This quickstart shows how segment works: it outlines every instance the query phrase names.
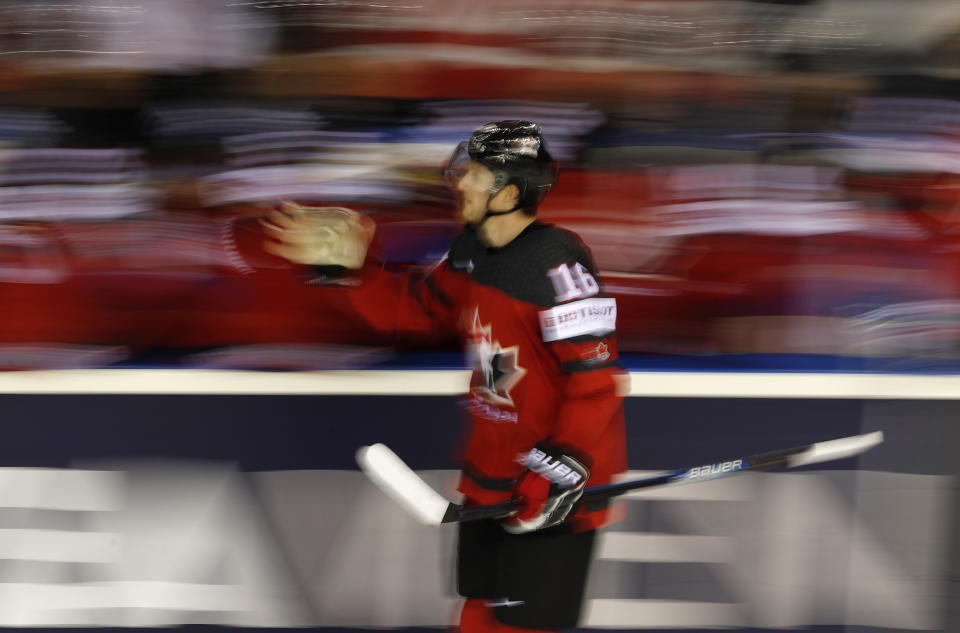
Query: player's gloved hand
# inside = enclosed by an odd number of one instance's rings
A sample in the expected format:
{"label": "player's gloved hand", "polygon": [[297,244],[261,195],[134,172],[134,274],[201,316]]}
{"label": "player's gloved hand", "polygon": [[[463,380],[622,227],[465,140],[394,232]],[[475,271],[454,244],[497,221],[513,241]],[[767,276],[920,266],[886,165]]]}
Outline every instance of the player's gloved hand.
{"label": "player's gloved hand", "polygon": [[376,224],[372,219],[349,209],[338,207],[311,207],[284,201],[280,210],[270,211],[262,222],[265,232],[270,239],[265,241],[264,248],[271,253],[295,263],[316,266],[340,266],[351,269],[357,269],[363,266],[367,250],[375,232]]}
{"label": "player's gloved hand", "polygon": [[519,459],[527,468],[518,480],[514,488],[514,496],[522,502],[520,509],[513,515],[501,521],[504,529],[512,533],[521,533],[550,527],[562,523],[580,497],[589,475],[588,469],[574,457],[556,452],[535,448]]}

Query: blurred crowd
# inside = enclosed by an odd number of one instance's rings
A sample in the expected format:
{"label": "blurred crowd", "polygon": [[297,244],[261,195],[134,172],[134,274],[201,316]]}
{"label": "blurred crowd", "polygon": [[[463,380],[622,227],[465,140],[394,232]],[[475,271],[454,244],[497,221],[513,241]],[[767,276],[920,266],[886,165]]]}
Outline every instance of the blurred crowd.
{"label": "blurred crowd", "polygon": [[324,311],[347,290],[310,285],[304,272],[262,251],[261,215],[282,201],[347,206],[371,215],[380,227],[372,255],[389,268],[422,267],[441,255],[458,227],[440,167],[458,141],[486,121],[518,117],[540,122],[562,167],[559,184],[541,207],[542,218],[574,228],[589,244],[619,305],[620,346],[628,353],[717,358],[772,354],[796,363],[811,357],[871,358],[884,366],[950,364],[960,350],[960,5],[952,0],[600,0],[589,3],[548,0],[316,0],[312,1],[146,0],[0,0],[0,368],[12,369],[140,363],[295,369],[370,365],[411,348],[452,349],[452,341],[377,337]]}

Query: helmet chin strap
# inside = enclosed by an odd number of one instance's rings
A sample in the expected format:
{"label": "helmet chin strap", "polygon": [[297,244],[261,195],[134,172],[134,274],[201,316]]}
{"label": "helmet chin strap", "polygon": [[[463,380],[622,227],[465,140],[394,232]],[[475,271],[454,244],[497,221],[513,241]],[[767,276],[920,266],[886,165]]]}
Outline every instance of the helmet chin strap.
{"label": "helmet chin strap", "polygon": [[519,210],[519,208],[515,208],[508,211],[504,211],[498,212],[488,211],[474,226],[478,228],[484,224],[488,220],[493,217],[506,215],[511,214]]}
{"label": "helmet chin strap", "polygon": [[520,207],[516,206],[509,210],[505,211],[492,211],[488,208],[490,202],[497,193],[493,193],[488,195],[487,205],[488,209],[484,216],[477,222],[472,225],[476,228],[479,228],[488,220],[492,217],[507,215],[520,210]]}

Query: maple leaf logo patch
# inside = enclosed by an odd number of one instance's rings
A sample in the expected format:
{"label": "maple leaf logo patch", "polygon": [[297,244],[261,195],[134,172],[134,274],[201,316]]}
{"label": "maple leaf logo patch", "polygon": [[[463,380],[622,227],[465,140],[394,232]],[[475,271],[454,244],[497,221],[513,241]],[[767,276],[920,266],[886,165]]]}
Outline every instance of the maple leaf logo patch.
{"label": "maple leaf logo patch", "polygon": [[475,310],[470,330],[470,340],[469,351],[473,359],[475,368],[471,391],[490,403],[498,405],[515,406],[510,392],[522,378],[527,371],[518,365],[518,346],[502,348],[499,342],[493,339],[490,325],[481,324],[478,310]]}
{"label": "maple leaf logo patch", "polygon": [[580,356],[583,362],[589,365],[595,365],[609,360],[610,354],[608,345],[604,342],[600,341],[593,347],[581,352]]}

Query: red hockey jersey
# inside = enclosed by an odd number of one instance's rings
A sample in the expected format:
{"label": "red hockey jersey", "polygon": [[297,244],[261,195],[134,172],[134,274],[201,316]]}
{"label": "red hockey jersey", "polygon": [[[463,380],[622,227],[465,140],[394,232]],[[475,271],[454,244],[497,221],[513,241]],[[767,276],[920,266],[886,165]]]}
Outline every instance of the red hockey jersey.
{"label": "red hockey jersey", "polygon": [[[464,451],[460,489],[468,503],[487,504],[508,500],[515,480],[524,470],[518,459],[536,445],[553,447],[580,459],[592,471],[587,486],[609,483],[614,475],[626,469],[625,436],[622,402],[627,377],[619,366],[615,336],[616,300],[604,296],[590,252],[573,232],[536,221],[502,248],[487,248],[469,226],[458,237],[444,259],[420,279],[409,279],[382,272],[367,274],[362,288],[347,293],[354,309],[374,327],[402,335],[429,332],[440,325],[456,323],[474,367],[466,404],[472,423]],[[597,527],[607,519],[604,507],[581,507],[572,520],[581,529]]]}

